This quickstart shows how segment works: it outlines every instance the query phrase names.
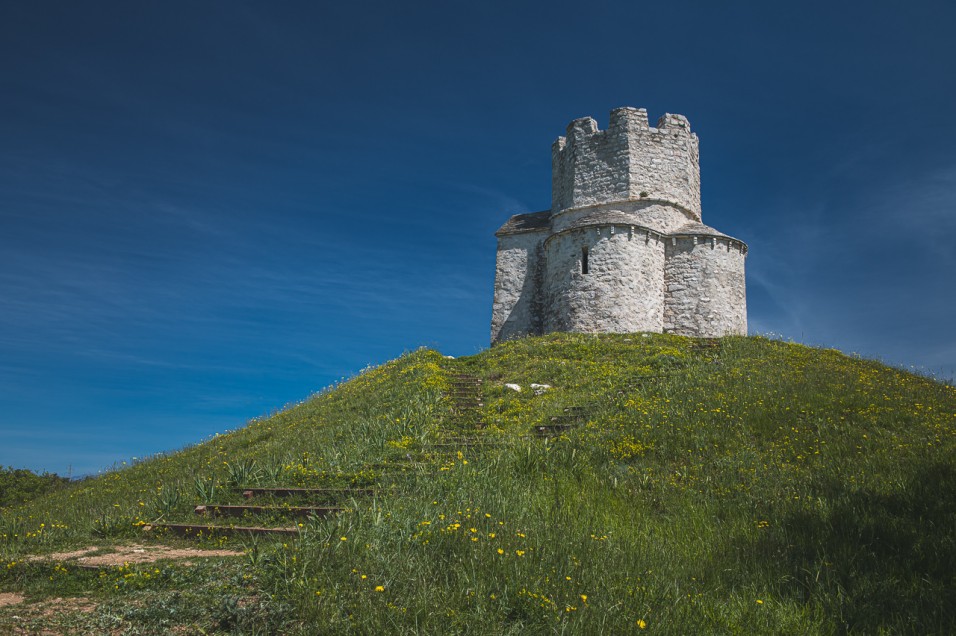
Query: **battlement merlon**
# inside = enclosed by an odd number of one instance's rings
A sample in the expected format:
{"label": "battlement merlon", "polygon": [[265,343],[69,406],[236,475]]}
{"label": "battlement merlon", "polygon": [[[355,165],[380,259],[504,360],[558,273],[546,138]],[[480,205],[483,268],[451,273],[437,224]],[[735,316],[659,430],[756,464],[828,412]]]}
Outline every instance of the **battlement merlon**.
{"label": "battlement merlon", "polygon": [[611,111],[607,130],[600,130],[595,119],[588,117],[574,120],[568,126],[566,136],[557,138],[552,147],[552,211],[556,214],[565,209],[622,201],[655,200],[670,203],[682,209],[693,219],[700,220],[700,179],[698,138],[691,130],[689,122],[683,115],[665,113],[658,121],[657,127],[650,127],[646,110],[626,107]]}

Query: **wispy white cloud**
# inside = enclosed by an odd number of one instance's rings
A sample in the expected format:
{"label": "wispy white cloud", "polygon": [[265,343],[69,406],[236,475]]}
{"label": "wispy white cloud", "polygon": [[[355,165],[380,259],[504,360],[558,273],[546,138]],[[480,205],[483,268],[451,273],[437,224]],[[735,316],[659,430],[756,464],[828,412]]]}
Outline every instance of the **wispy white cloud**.
{"label": "wispy white cloud", "polygon": [[550,205],[550,201],[545,202],[545,207],[532,210],[523,202],[506,192],[497,189],[471,183],[457,182],[449,185],[460,191],[478,195],[490,203],[487,207],[491,213],[498,217],[505,215],[520,214],[545,209]]}
{"label": "wispy white cloud", "polygon": [[947,277],[956,262],[956,244],[950,238],[956,230],[956,164],[901,183],[874,184],[867,196],[836,204],[822,200],[810,204],[810,212],[796,207],[781,210],[770,232],[755,231],[747,268],[752,293],[764,293],[773,305],[757,303],[758,314],[752,314],[751,326],[815,344],[827,344],[878,356],[898,364],[910,364],[938,370],[956,369],[956,338],[947,319],[956,307]]}

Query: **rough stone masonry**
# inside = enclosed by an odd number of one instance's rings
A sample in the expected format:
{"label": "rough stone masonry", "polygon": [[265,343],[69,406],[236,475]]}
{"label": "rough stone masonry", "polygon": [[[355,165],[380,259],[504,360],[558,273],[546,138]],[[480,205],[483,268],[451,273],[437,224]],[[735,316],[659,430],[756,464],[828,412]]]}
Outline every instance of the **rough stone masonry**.
{"label": "rough stone masonry", "polygon": [[611,111],[608,130],[599,130],[593,117],[574,120],[552,146],[552,209],[513,216],[497,231],[498,245],[491,342],[557,331],[590,332],[665,332],[704,338],[747,333],[744,265],[747,252],[746,244],[701,223],[698,139],[685,116],[666,114],[651,128],[645,109],[621,108]]}

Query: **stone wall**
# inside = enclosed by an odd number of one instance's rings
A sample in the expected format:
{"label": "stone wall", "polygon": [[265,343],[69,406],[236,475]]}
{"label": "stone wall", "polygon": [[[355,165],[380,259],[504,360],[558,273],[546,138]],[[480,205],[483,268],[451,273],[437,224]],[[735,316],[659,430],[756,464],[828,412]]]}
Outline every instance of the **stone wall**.
{"label": "stone wall", "polygon": [[557,212],[566,208],[581,207],[612,201],[628,200],[628,162],[630,158],[627,135],[621,130],[600,131],[594,118],[587,117],[573,121],[567,128],[567,137],[561,137],[552,145],[552,211]]}
{"label": "stone wall", "polygon": [[675,206],[653,201],[625,201],[584,207],[567,209],[552,217],[551,224],[552,233],[574,227],[590,219],[602,219],[605,224],[612,223],[626,225],[638,225],[649,228],[660,233],[673,233],[693,220],[692,216],[682,209]]}
{"label": "stone wall", "polygon": [[541,244],[547,232],[527,232],[498,237],[498,243],[491,337],[492,342],[540,333],[540,276]]}
{"label": "stone wall", "polygon": [[[546,305],[543,324],[544,331],[609,332],[661,331],[663,326],[663,286],[665,249],[662,241],[656,233],[643,230],[632,231],[630,227],[598,226],[570,230],[551,236],[545,244],[544,297]],[[588,250],[588,273],[582,273],[583,248]]]}
{"label": "stone wall", "polygon": [[665,332],[701,337],[717,337],[734,334],[747,335],[747,325],[744,261],[746,252],[742,243],[725,237],[705,236],[683,236],[666,239],[666,264],[664,272],[665,300],[663,326]]}
{"label": "stone wall", "polygon": [[591,117],[574,120],[568,127],[566,137],[559,137],[552,146],[552,212],[557,213],[562,210],[616,201],[645,200],[667,202],[683,208],[696,219],[700,219],[699,143],[686,118],[681,115],[666,114],[659,119],[657,128],[650,128],[645,109],[622,108],[611,111],[609,128],[605,131],[598,130],[596,121]]}

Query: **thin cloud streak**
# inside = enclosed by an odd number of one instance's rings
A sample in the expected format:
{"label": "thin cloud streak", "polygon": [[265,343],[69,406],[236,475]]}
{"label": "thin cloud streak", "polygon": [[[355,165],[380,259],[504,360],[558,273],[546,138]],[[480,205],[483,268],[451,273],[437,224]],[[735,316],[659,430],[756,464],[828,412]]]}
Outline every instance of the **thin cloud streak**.
{"label": "thin cloud streak", "polygon": [[[951,271],[956,254],[956,244],[947,238],[956,228],[956,166],[950,166],[899,186],[886,187],[857,202],[854,209],[834,209],[822,204],[809,219],[790,209],[791,218],[802,220],[779,233],[785,240],[752,239],[747,275],[755,290],[763,290],[775,303],[750,321],[752,325],[787,337],[881,356],[895,364],[911,364],[950,376],[956,368],[956,338],[947,322],[945,309],[926,311],[922,317],[914,313],[940,294],[942,279],[931,272]],[[906,340],[897,345],[892,340],[876,344],[873,339],[877,330],[887,331],[892,324]],[[880,253],[880,259],[874,263],[845,262],[847,254]],[[827,218],[829,222],[814,222],[814,218]],[[917,306],[912,301],[923,297]]]}

